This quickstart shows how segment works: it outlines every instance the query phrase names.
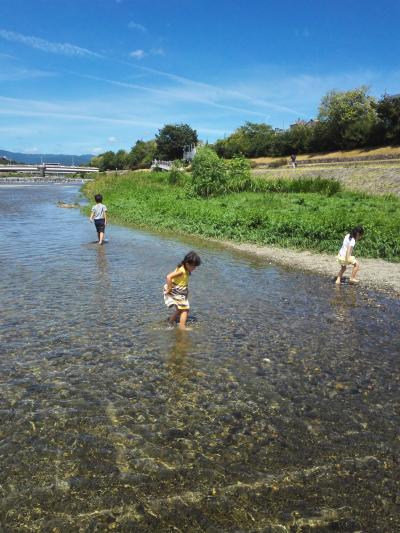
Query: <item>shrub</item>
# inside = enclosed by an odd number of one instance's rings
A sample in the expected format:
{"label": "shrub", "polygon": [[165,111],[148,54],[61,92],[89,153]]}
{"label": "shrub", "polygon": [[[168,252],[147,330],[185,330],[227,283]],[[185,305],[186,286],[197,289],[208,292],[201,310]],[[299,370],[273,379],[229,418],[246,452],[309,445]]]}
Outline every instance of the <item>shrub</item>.
{"label": "shrub", "polygon": [[225,164],[211,148],[204,146],[198,150],[193,160],[191,182],[190,188],[192,193],[198,196],[207,197],[214,196],[225,193],[227,189],[227,174]]}
{"label": "shrub", "polygon": [[231,192],[239,192],[251,189],[250,188],[251,183],[250,170],[250,164],[248,160],[241,156],[235,156],[233,159],[227,162],[227,189]]}
{"label": "shrub", "polygon": [[184,173],[181,161],[177,160],[175,161],[174,161],[168,174],[168,182],[169,184],[174,185],[181,182]]}

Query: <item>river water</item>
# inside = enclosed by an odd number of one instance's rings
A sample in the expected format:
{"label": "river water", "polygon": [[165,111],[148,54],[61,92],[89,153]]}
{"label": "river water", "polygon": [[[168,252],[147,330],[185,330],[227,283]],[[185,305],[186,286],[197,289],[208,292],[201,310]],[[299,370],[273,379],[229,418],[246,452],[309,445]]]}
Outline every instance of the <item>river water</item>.
{"label": "river water", "polygon": [[[103,248],[93,243],[96,232],[79,210],[57,208],[57,201],[82,202],[77,186],[47,185],[4,185],[0,187],[1,304],[0,323],[0,521],[4,531],[258,531],[275,532],[296,531],[399,531],[400,523],[399,355],[400,351],[399,300],[360,287],[336,286],[324,277],[292,271],[197,240],[182,240],[110,225],[107,230],[108,243]],[[204,262],[191,278],[192,332],[168,328],[161,290],[166,274],[194,247]]]}

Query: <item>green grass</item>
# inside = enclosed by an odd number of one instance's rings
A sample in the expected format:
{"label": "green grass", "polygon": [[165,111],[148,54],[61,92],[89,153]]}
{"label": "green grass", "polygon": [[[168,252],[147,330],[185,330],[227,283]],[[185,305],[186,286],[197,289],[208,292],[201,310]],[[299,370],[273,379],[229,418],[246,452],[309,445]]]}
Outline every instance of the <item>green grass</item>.
{"label": "green grass", "polygon": [[[365,237],[357,246],[357,255],[400,262],[400,199],[393,195],[377,196],[345,191],[335,192],[337,185],[327,185],[323,179],[316,184],[316,180],[274,180],[266,192],[242,192],[206,199],[188,196],[184,183],[174,185],[168,184],[168,173],[156,173],[136,172],[121,176],[113,175],[101,175],[83,187],[85,194],[90,197],[100,192],[113,220],[117,222],[143,228],[169,230],[181,234],[189,234],[218,239],[230,239],[235,241],[311,250],[336,254],[347,231],[354,226],[362,224],[366,231]],[[317,190],[321,192],[302,192]],[[257,191],[257,180],[254,187]]]}

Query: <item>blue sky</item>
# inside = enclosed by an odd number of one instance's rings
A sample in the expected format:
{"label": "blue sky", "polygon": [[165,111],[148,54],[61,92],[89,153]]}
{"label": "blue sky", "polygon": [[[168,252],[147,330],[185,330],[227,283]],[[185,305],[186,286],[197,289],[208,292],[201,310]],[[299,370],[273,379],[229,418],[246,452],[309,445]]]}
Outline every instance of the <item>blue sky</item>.
{"label": "blue sky", "polygon": [[211,142],[226,135],[247,121],[268,123],[275,127],[287,127],[299,118],[308,119],[316,116],[321,98],[331,89],[342,90],[368,85],[373,96],[379,97],[385,92],[400,93],[400,41],[398,37],[400,14],[399,0],[167,0],[1,0],[0,13],[0,149],[33,153],[100,153],[108,150],[129,149],[139,139],[150,140],[166,123],[187,123],[198,131],[200,139]]}

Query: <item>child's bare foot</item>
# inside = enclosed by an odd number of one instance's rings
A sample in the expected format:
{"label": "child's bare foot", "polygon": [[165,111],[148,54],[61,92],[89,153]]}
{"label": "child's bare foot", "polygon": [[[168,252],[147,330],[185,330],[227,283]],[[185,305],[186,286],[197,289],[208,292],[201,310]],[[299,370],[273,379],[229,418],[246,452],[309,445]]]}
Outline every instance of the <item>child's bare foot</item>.
{"label": "child's bare foot", "polygon": [[358,284],[359,282],[359,280],[355,278],[350,278],[349,283],[354,284]]}
{"label": "child's bare foot", "polygon": [[180,325],[178,326],[180,330],[188,331],[192,331],[192,328],[185,325]]}
{"label": "child's bare foot", "polygon": [[339,277],[338,276],[335,282],[335,284],[340,285],[341,283],[341,278]]}

